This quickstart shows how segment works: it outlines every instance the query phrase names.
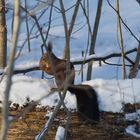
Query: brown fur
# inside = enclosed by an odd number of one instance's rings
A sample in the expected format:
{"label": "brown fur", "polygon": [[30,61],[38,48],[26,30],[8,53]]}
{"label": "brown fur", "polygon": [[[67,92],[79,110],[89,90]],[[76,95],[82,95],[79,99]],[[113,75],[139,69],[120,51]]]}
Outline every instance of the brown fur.
{"label": "brown fur", "polygon": [[[69,78],[68,85],[68,89],[70,92],[75,94],[77,99],[77,106],[79,117],[85,120],[87,120],[91,122],[98,122],[99,120],[99,111],[97,97],[95,90],[90,86],[88,85],[74,85],[75,72],[74,67],[72,63],[70,63],[71,72],[68,78]],[[40,69],[44,71],[48,74],[56,76],[55,77],[56,83],[59,88],[62,89],[65,83],[66,77],[66,60],[57,58],[53,52],[52,51],[52,44],[50,43],[48,43],[48,48],[46,53],[41,57],[40,62]]]}
{"label": "brown fur", "polygon": [[[46,73],[51,75],[55,75],[55,77],[56,83],[59,88],[62,88],[64,84],[66,77],[66,64],[67,66],[66,62],[67,64],[66,60],[62,59],[56,57],[54,53],[52,51],[52,44],[50,43],[48,43],[48,48],[46,53],[41,57],[39,65],[41,70],[45,71]],[[75,72],[74,67],[72,63],[70,63],[70,70],[71,68],[70,76],[68,77],[69,81],[68,79],[68,84],[74,84]]]}

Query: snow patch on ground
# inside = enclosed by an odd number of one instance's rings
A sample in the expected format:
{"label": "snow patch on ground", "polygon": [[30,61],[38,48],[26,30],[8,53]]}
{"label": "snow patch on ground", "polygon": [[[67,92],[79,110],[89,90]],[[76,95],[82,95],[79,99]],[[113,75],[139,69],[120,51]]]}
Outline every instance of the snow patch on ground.
{"label": "snow patch on ground", "polygon": [[64,140],[65,130],[65,128],[61,126],[59,126],[56,133],[55,140]]}
{"label": "snow patch on ground", "polygon": [[129,121],[137,120],[140,119],[140,110],[139,108],[136,112],[130,113],[125,114],[125,119]]}
{"label": "snow patch on ground", "polygon": [[137,112],[129,113],[125,114],[125,120],[128,121],[133,121],[136,123],[132,125],[128,125],[125,130],[127,134],[131,135],[135,137],[140,138],[140,128],[139,124],[140,116],[140,109],[139,109],[137,110],[135,111]]}
{"label": "snow patch on ground", "polygon": [[136,130],[136,125],[130,125],[126,128],[126,132],[131,135],[135,137],[140,138],[140,133],[137,133]]}
{"label": "snow patch on ground", "polygon": [[[83,84],[87,84],[93,87],[97,92],[100,110],[103,111],[119,112],[123,111],[123,105],[126,103],[131,103],[131,104],[140,102],[140,81],[139,79],[135,79],[129,80],[131,79],[125,80],[110,80],[97,79],[89,81],[83,82]],[[14,75],[12,79],[13,84],[12,85],[10,95],[10,100],[12,103],[16,103],[20,105],[21,106],[27,102],[27,97],[31,101],[36,101],[42,98],[44,98],[39,102],[40,106],[46,106],[55,107],[57,104],[59,100],[59,96],[57,92],[54,93],[45,98],[50,92],[51,88],[55,86],[52,82],[50,84],[48,80],[44,79],[38,79],[25,76],[21,75]],[[76,100],[75,95],[70,93],[71,92],[67,92],[66,96],[65,101],[64,101],[67,107],[71,109],[76,109]],[[2,82],[0,84],[0,101],[4,100],[3,99],[3,94],[5,87],[6,78],[4,78]]]}
{"label": "snow patch on ground", "polygon": [[[57,92],[53,93],[50,95],[49,94],[50,92],[52,87],[54,87],[56,86],[48,81],[49,80],[31,78],[31,77],[21,75],[17,75],[13,76],[12,81],[12,83],[13,81],[10,93],[10,98],[9,100],[13,103],[19,104],[19,106],[23,106],[27,101],[28,98],[31,101],[35,101],[40,100],[40,102],[39,101],[40,106],[48,106],[52,107],[56,106],[59,100],[59,96]],[[65,101],[66,106],[71,109],[75,109],[76,107],[76,100],[75,95],[74,95],[69,92],[67,92],[67,93],[64,103]],[[5,86],[6,78],[6,76],[0,84],[0,101],[4,100],[3,99],[3,97]],[[48,95],[50,96],[48,97],[47,97]],[[39,99],[43,99],[41,100]]]}
{"label": "snow patch on ground", "polygon": [[139,97],[140,91],[140,81],[139,79],[135,79],[129,80],[131,79],[125,80],[112,80],[94,79],[96,80],[87,81],[82,84],[87,84],[93,87],[97,91],[99,103],[100,110],[104,111],[119,112],[123,111],[123,105],[126,103],[131,103],[131,104],[135,103],[139,103],[140,101],[140,95]]}
{"label": "snow patch on ground", "polygon": [[[10,94],[10,100],[12,103],[16,103],[20,105],[21,106],[25,103],[26,103],[27,98],[29,98],[31,102],[32,100],[35,101],[43,97],[47,96],[47,95],[50,91],[50,86],[47,80],[37,79],[32,79],[31,77],[23,76],[13,76],[12,80],[12,84]],[[2,82],[1,84],[0,82],[0,98],[2,101],[3,95],[3,94],[5,87],[6,77],[5,77]],[[43,100],[41,101],[42,105],[45,105]]]}

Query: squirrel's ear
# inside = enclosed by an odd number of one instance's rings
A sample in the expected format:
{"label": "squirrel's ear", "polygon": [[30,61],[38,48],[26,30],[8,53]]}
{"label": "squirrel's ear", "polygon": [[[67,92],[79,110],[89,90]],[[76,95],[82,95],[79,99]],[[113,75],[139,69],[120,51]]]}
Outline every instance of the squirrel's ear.
{"label": "squirrel's ear", "polygon": [[48,42],[47,51],[52,52],[52,49],[53,47],[51,42]]}

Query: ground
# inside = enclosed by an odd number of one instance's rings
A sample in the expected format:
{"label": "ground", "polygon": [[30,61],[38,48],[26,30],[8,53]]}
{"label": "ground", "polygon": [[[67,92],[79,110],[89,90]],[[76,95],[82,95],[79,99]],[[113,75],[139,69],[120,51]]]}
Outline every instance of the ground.
{"label": "ground", "polygon": [[[129,122],[124,121],[123,116],[123,114],[101,112],[101,121],[99,124],[93,125],[89,124],[85,124],[80,120],[79,119],[76,112],[71,113],[71,121],[68,136],[68,140],[109,140],[107,139],[116,140],[135,140],[135,138],[127,135],[124,130],[126,129],[124,129],[128,124]],[[46,113],[47,111],[46,109],[40,110],[36,110],[34,109],[22,117],[11,123],[8,135],[8,140],[31,140],[35,139],[35,137],[41,130],[44,126],[46,122],[47,118],[45,118]],[[60,111],[51,128],[48,134],[45,139],[48,140],[54,140],[55,138],[56,131],[59,125],[63,126],[65,121],[64,119],[66,115],[63,110],[60,110]],[[18,114],[22,112],[24,112],[22,108],[21,110],[11,110],[9,114],[13,117]]]}

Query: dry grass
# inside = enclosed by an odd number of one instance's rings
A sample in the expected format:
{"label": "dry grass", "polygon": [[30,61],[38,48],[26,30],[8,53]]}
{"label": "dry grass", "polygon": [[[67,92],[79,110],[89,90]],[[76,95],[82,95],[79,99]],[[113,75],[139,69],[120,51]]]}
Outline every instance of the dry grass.
{"label": "dry grass", "polygon": [[[101,113],[101,121],[99,124],[93,125],[89,124],[85,124],[81,121],[78,118],[76,113],[72,113],[71,120],[71,122],[68,135],[68,140],[109,140],[107,139],[114,140],[135,140],[135,138],[126,135],[124,131],[124,128],[129,124],[122,119],[120,118],[123,118],[123,114],[103,113]],[[44,126],[46,122],[45,118],[46,112],[47,111],[35,111],[35,110],[30,112],[23,117],[11,123],[8,135],[8,140],[34,140],[35,136],[39,133]],[[55,134],[58,126],[60,125],[64,125],[66,115],[63,110],[61,110],[58,115],[53,124],[48,134],[45,139],[48,140],[54,140]],[[10,111],[10,114],[13,116],[20,112],[18,111]],[[0,119],[1,121],[1,117],[0,115]]]}

